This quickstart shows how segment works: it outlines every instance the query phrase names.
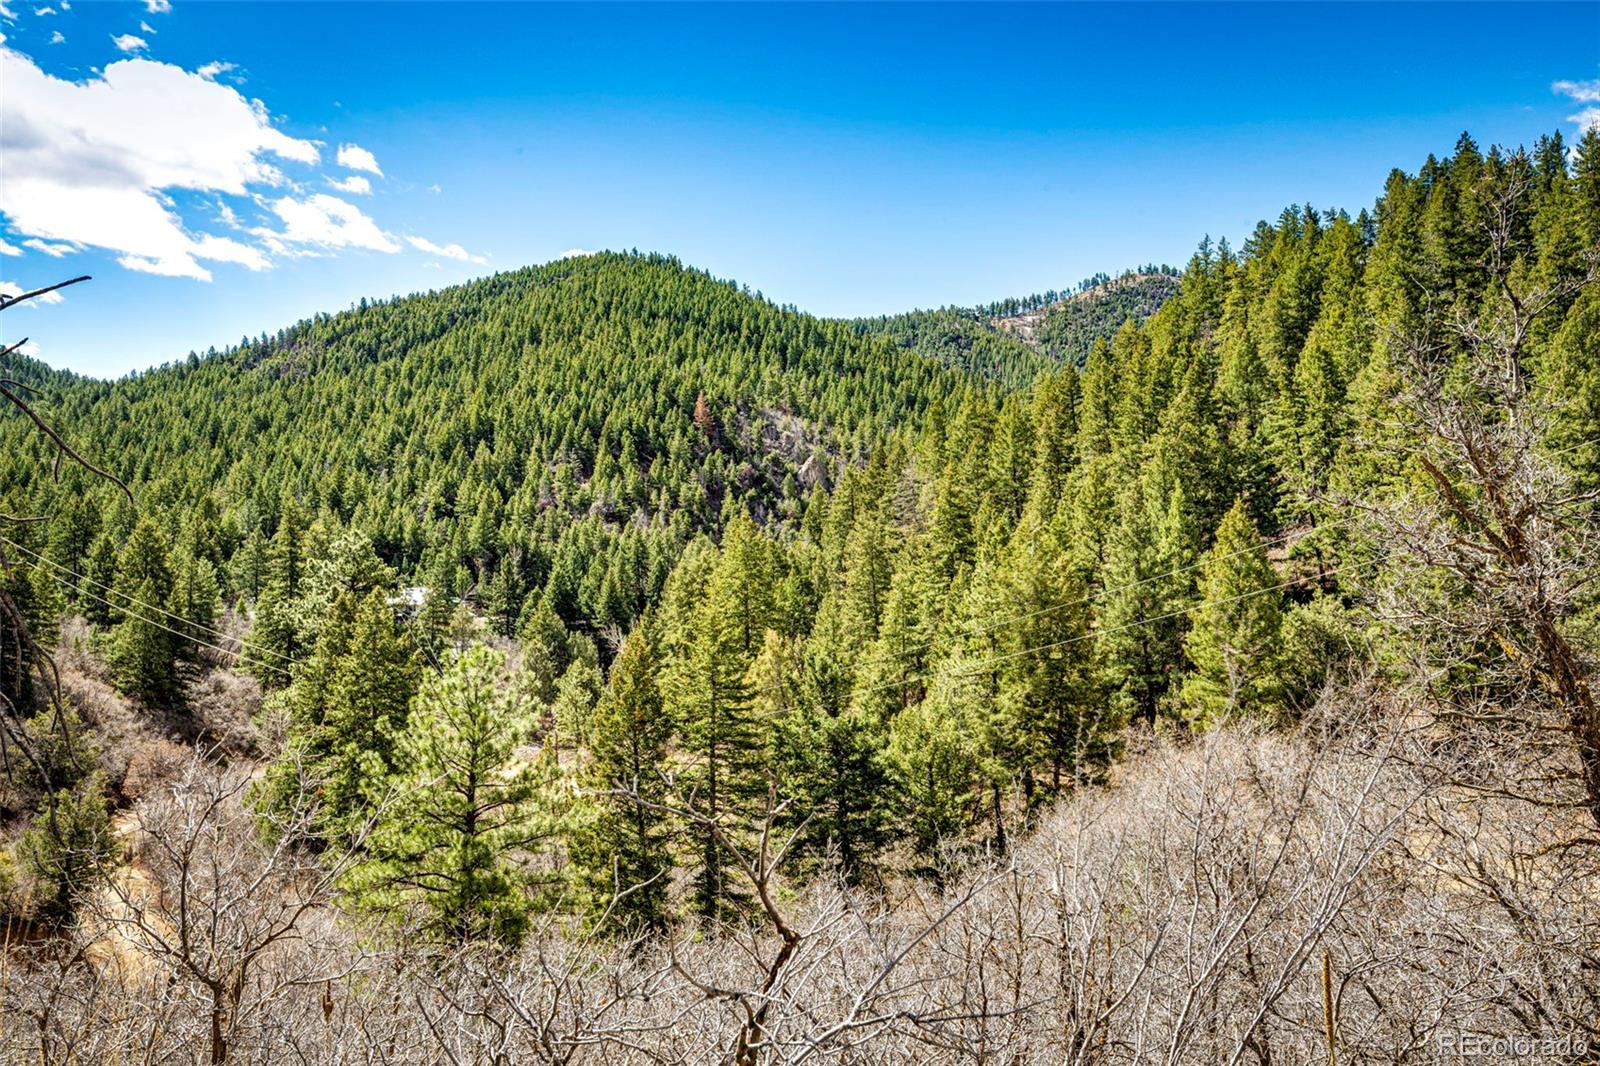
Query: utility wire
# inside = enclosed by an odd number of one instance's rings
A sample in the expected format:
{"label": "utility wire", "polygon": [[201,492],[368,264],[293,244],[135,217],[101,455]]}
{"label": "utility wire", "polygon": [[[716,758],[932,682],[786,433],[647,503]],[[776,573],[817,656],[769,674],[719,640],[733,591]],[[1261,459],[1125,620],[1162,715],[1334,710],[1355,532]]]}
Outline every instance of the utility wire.
{"label": "utility wire", "polygon": [[[76,580],[99,588],[111,595],[157,614],[167,617],[208,635],[224,640],[236,641],[244,648],[275,657],[292,665],[297,660],[276,650],[257,645],[213,627],[207,627],[168,610],[132,597],[103,583],[87,577],[50,558],[0,535],[0,542],[18,550]],[[123,609],[123,605],[95,595],[80,587],[69,586],[63,581],[63,586],[89,595],[118,609]]]}
{"label": "utility wire", "polygon": [[[161,622],[132,610],[128,606],[116,603],[88,590],[71,586],[66,578],[53,574],[49,575],[65,588],[78,592],[121,612],[193,643],[236,658],[240,662],[275,671],[287,679],[293,679],[289,671],[269,662],[251,659],[241,650],[231,649],[203,640],[190,633],[184,633]],[[196,629],[207,631],[203,627],[167,612],[162,612]],[[223,634],[223,639],[234,639]]]}

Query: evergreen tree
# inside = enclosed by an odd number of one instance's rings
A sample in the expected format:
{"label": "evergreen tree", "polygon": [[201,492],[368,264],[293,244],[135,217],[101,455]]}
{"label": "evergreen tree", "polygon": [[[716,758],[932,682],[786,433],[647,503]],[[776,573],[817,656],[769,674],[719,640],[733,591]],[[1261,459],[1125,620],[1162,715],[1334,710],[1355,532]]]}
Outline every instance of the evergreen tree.
{"label": "evergreen tree", "polygon": [[604,680],[596,662],[591,657],[580,657],[573,660],[558,682],[551,706],[555,729],[551,738],[580,751],[590,746],[593,713],[601,695]]}
{"label": "evergreen tree", "polygon": [[1186,496],[1176,480],[1170,497],[1158,496],[1157,482],[1168,479],[1157,469],[1130,484],[1118,501],[1123,522],[1109,537],[1099,616],[1100,645],[1106,679],[1117,715],[1155,722],[1180,661],[1187,618],[1183,611],[1193,603],[1195,544]]}
{"label": "evergreen tree", "polygon": [[[755,652],[751,643],[764,593],[759,578],[746,570],[756,553],[735,540],[719,557],[704,586],[703,597],[690,612],[681,650],[670,667],[667,688],[670,711],[682,730],[683,750],[694,759],[691,780],[697,814],[725,824],[731,831],[735,821],[749,812],[761,750],[760,738],[751,714],[751,693],[744,679]],[[689,833],[695,852],[694,904],[704,917],[717,918],[737,893],[727,874],[728,858],[710,830],[696,826]]]}
{"label": "evergreen tree", "polygon": [[890,837],[893,803],[883,756],[887,735],[881,719],[870,711],[823,703],[816,696],[816,684],[807,682],[805,660],[799,641],[769,631],[763,648],[748,674],[758,726],[772,738],[771,764],[783,799],[790,804],[790,822],[800,824],[799,850],[811,864],[833,860],[847,879],[858,880],[872,872],[877,856]]}
{"label": "evergreen tree", "polygon": [[451,942],[490,941],[514,945],[525,934],[529,917],[540,904],[539,894],[560,879],[551,853],[571,814],[554,760],[547,755],[524,756],[516,751],[534,727],[526,708],[502,682],[503,656],[479,645],[467,651],[422,685],[400,744],[404,799],[385,806],[365,863],[354,873],[353,886],[372,908],[388,911],[399,905],[415,911],[423,931]]}
{"label": "evergreen tree", "polygon": [[[398,625],[383,589],[372,589],[354,610],[347,637],[329,678],[319,740],[326,759],[319,776],[324,782],[326,810],[335,825],[364,817],[399,766],[398,739],[404,734],[412,698],[416,694],[422,671],[411,642]],[[346,602],[354,598],[352,592],[343,592]]]}
{"label": "evergreen tree", "polygon": [[116,587],[118,547],[111,535],[103,532],[94,540],[87,562],[86,580],[80,590],[85,618],[94,626],[109,627],[121,619],[112,592]]}
{"label": "evergreen tree", "polygon": [[[286,493],[280,509],[278,525],[267,551],[266,575],[256,608],[256,618],[251,633],[251,642],[270,653],[265,657],[275,662],[298,659],[307,648],[302,645],[297,616],[298,603],[305,574],[307,543],[307,522],[305,511],[291,493]],[[263,664],[256,670],[265,685],[281,684],[279,674]]]}
{"label": "evergreen tree", "polygon": [[616,919],[624,929],[662,929],[667,921],[667,888],[672,866],[670,820],[662,809],[669,800],[665,777],[673,723],[666,710],[659,687],[661,666],[654,633],[655,617],[647,611],[626,638],[612,667],[606,690],[595,710],[583,783],[593,794],[594,813],[573,842],[574,858],[582,872],[582,882],[597,909],[614,906]]}
{"label": "evergreen tree", "polygon": [[968,679],[962,675],[960,661],[950,664],[936,677],[927,700],[902,710],[890,723],[886,760],[899,803],[899,822],[914,846],[914,853],[929,863],[935,860],[940,844],[958,837],[971,824],[977,763],[976,742],[963,710]]}
{"label": "evergreen tree", "polygon": [[1202,605],[1194,614],[1194,624],[1183,646],[1193,670],[1184,681],[1182,695],[1192,722],[1203,727],[1243,713],[1272,713],[1278,708],[1279,692],[1276,658],[1278,652],[1282,610],[1278,579],[1267,559],[1257,530],[1241,500],[1228,512],[1203,563],[1199,585]]}
{"label": "evergreen tree", "polygon": [[1026,795],[1033,795],[1036,766],[1047,768],[1050,791],[1059,791],[1066,781],[1092,776],[1109,755],[1109,739],[1117,724],[1104,715],[1097,684],[1098,666],[1089,628],[1090,613],[1086,585],[1074,571],[1057,530],[1030,513],[1018,528],[1003,560],[1004,600],[1018,620],[1002,628],[999,710],[1018,756]]}
{"label": "evergreen tree", "polygon": [[175,585],[165,537],[148,516],[139,520],[118,559],[116,589],[110,598],[119,604],[122,617],[113,635],[110,654],[119,686],[126,692],[151,705],[170,706],[179,700],[179,681],[175,661],[184,649],[163,611],[169,611]]}
{"label": "evergreen tree", "polygon": [[96,773],[75,787],[61,789],[34,818],[16,844],[21,865],[32,881],[32,904],[47,920],[58,921],[69,917],[76,897],[90,889],[116,852],[105,797],[105,781]]}

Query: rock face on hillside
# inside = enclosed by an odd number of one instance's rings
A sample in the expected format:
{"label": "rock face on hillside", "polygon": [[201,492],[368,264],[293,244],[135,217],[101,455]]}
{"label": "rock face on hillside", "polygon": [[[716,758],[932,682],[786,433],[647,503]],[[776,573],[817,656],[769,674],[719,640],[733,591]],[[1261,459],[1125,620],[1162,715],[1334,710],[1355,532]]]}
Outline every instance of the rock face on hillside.
{"label": "rock face on hillside", "polygon": [[1065,361],[1081,365],[1097,340],[1111,338],[1128,319],[1141,324],[1179,291],[1180,278],[1175,273],[1148,271],[1130,272],[1086,287],[1061,299],[1031,297],[1026,300],[1013,300],[984,308],[944,308],[856,321],[861,332],[887,335],[901,348],[908,349],[947,366],[995,380],[1008,387],[1025,386],[1033,377]]}
{"label": "rock face on hillside", "polygon": [[992,318],[989,323],[997,330],[1013,336],[1056,361],[1070,361],[1081,364],[1096,341],[1111,336],[1129,319],[1141,324],[1178,292],[1180,276],[1163,273],[1129,273],[1084,290],[1064,299],[1037,308]]}

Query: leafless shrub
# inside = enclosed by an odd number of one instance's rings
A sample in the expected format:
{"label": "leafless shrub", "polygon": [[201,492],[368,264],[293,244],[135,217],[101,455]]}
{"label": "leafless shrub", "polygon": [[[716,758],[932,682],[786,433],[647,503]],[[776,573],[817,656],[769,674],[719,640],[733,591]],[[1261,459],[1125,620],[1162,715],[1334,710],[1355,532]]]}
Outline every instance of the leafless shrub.
{"label": "leafless shrub", "polygon": [[[684,924],[668,939],[615,943],[574,920],[551,915],[518,951],[448,950],[364,933],[332,907],[331,868],[263,841],[238,799],[247,777],[192,765],[178,783],[141,801],[127,832],[134,861],[89,910],[90,917],[68,942],[12,954],[0,987],[14,1022],[0,1031],[0,1060],[187,1061],[277,1062],[794,1063],[1253,1063],[1326,1061],[1329,1024],[1343,1061],[1428,1061],[1460,1034],[1586,1037],[1595,1047],[1600,929],[1600,869],[1587,849],[1560,849],[1578,815],[1505,794],[1462,791],[1439,761],[1458,757],[1410,703],[1376,683],[1329,693],[1296,736],[1221,729],[1186,747],[1159,741],[1112,786],[1085,790],[1046,815],[1006,858],[979,863],[943,888],[913,880],[872,895],[826,879],[804,888],[773,882],[773,901],[792,940],[761,910],[714,925]],[[1514,775],[1516,763],[1475,768]]]}
{"label": "leafless shrub", "polygon": [[127,756],[126,771],[121,783],[121,793],[131,802],[154,796],[178,783],[187,772],[193,756],[193,750],[166,738],[151,737],[138,744]]}
{"label": "leafless shrub", "polygon": [[185,687],[185,708],[190,718],[194,740],[215,749],[222,756],[253,755],[260,751],[260,740],[255,722],[262,706],[263,692],[257,678],[229,669],[212,669],[189,681]]}

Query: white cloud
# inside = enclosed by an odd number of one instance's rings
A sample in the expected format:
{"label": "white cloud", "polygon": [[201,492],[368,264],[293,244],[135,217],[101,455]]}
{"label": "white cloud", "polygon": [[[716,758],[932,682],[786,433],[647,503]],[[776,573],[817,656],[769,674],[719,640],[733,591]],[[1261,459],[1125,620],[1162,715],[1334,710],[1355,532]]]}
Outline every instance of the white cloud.
{"label": "white cloud", "polygon": [[[1566,97],[1576,103],[1585,104],[1600,104],[1600,79],[1583,81],[1561,80],[1552,83],[1551,88],[1553,92]],[[1577,134],[1580,138],[1591,129],[1600,130],[1600,107],[1591,106],[1582,109],[1566,118],[1577,125]]]}
{"label": "white cloud", "polygon": [[22,355],[29,358],[38,359],[40,351],[38,343],[34,341],[28,340],[19,344],[16,350]]}
{"label": "white cloud", "polygon": [[172,6],[170,0],[145,0],[145,5],[147,13],[158,14],[171,12]]}
{"label": "white cloud", "polygon": [[372,191],[371,182],[366,178],[359,175],[352,175],[340,180],[330,177],[326,179],[331,187],[348,194],[365,195],[370,195]]}
{"label": "white cloud", "polygon": [[271,202],[270,207],[285,224],[284,231],[274,234],[268,231],[262,235],[293,244],[312,244],[330,248],[351,247],[387,252],[399,251],[400,246],[392,236],[382,231],[373,220],[352,203],[324,193],[317,193],[303,200],[283,197]]}
{"label": "white cloud", "polygon": [[1600,79],[1584,81],[1560,80],[1553,83],[1551,87],[1553,92],[1567,97],[1579,103],[1600,103]]}
{"label": "white cloud", "polygon": [[23,241],[24,247],[31,248],[54,258],[60,258],[66,255],[71,254],[79,250],[73,243],[51,243],[35,238],[31,238]]}
{"label": "white cloud", "polygon": [[60,31],[53,31],[50,40],[51,45],[64,43],[66,39]]}
{"label": "white cloud", "polygon": [[429,185],[427,191],[433,194],[440,194],[442,191],[442,187],[437,183]]}
{"label": "white cloud", "polygon": [[600,254],[596,251],[577,248],[570,248],[561,253],[559,259],[566,259],[586,257]]}
{"label": "white cloud", "polygon": [[[58,290],[34,297],[21,306],[30,307],[62,303],[66,297]],[[14,281],[0,280],[0,294],[8,298],[17,296],[28,290]]]}
{"label": "white cloud", "polygon": [[337,152],[337,161],[339,165],[349,169],[365,171],[382,177],[382,172],[374,156],[370,151],[353,144],[341,144]]}
{"label": "white cloud", "polygon": [[113,42],[118,49],[125,53],[131,53],[147,49],[147,42],[142,38],[129,34],[124,34],[113,38]]}
{"label": "white cloud", "polygon": [[154,35],[158,32],[145,21],[140,21],[139,28],[142,32]]}
{"label": "white cloud", "polygon": [[54,8],[47,6],[35,8],[34,15],[38,17],[52,16],[58,13]]}
{"label": "white cloud", "polygon": [[0,61],[6,69],[6,92],[0,95],[0,151],[7,160],[7,178],[0,186],[0,207],[15,232],[43,241],[69,242],[114,251],[129,269],[209,280],[211,275],[200,261],[229,262],[260,269],[270,264],[260,250],[234,240],[189,232],[164,190],[194,190],[243,196],[248,186],[281,184],[283,174],[260,158],[264,154],[312,165],[320,158],[315,144],[290,137],[274,129],[263,105],[248,101],[236,91],[169,64],[138,58],[111,63],[97,78],[75,83],[46,74],[30,58],[0,45]]}
{"label": "white cloud", "polygon": [[11,244],[3,239],[0,239],[0,255],[11,256],[21,256],[23,253],[21,248]]}
{"label": "white cloud", "polygon": [[236,65],[230,62],[214,61],[197,68],[196,73],[201,77],[208,80],[214,80],[218,75],[236,70]]}
{"label": "white cloud", "polygon": [[0,2],[0,18],[10,21],[13,21],[17,18],[14,12],[5,2]]}
{"label": "white cloud", "polygon": [[455,243],[441,246],[425,238],[407,234],[405,240],[415,248],[426,253],[463,261],[467,261],[481,265],[487,262],[486,257],[470,253],[462,245]]}

